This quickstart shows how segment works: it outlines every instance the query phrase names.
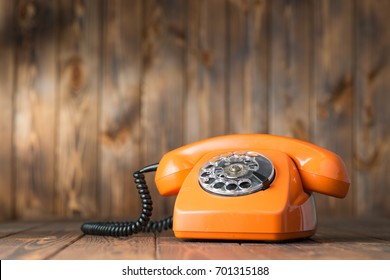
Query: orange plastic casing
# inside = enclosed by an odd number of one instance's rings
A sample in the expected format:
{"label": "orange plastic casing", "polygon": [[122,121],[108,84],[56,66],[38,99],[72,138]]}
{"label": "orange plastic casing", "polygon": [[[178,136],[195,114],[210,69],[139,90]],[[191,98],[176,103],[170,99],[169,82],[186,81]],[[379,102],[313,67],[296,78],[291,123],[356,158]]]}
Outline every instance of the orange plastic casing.
{"label": "orange plastic casing", "polygon": [[[327,150],[306,142],[290,138],[270,135],[229,135],[209,139],[181,147],[164,155],[159,164],[155,179],[157,187],[162,195],[170,195],[179,194],[176,199],[173,217],[173,230],[177,238],[276,240],[282,240],[306,237],[313,235],[317,225],[314,199],[311,195],[312,191],[341,198],[347,194],[350,182],[344,163],[337,155]],[[273,163],[276,175],[272,183],[268,189],[244,196],[232,197],[222,196],[209,193],[203,190],[198,183],[198,173],[201,167],[212,158],[229,151],[252,151],[260,153],[269,158]]]}

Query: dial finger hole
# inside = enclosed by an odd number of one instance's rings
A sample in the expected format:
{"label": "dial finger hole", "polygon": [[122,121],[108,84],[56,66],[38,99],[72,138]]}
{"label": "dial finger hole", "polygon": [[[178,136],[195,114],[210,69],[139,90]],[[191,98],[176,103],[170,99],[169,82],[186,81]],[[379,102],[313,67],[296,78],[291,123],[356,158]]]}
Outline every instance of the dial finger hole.
{"label": "dial finger hole", "polygon": [[222,182],[218,182],[216,183],[212,186],[216,189],[220,189],[224,187],[222,186],[226,185]]}
{"label": "dial finger hole", "polygon": [[242,162],[242,160],[239,156],[235,155],[230,158],[230,162],[233,163]]}
{"label": "dial finger hole", "polygon": [[209,178],[205,181],[203,182],[207,184],[212,184],[215,180],[215,178]]}
{"label": "dial finger hole", "polygon": [[238,185],[237,187],[237,184],[233,183],[230,183],[226,185],[226,189],[230,191],[232,191],[236,189],[237,189]]}
{"label": "dial finger hole", "polygon": [[251,187],[251,183],[248,181],[244,181],[240,183],[239,182],[239,187],[243,189],[247,189],[247,188]]}
{"label": "dial finger hole", "polygon": [[221,167],[217,167],[214,169],[214,173],[217,174],[219,174],[223,172],[223,168]]}

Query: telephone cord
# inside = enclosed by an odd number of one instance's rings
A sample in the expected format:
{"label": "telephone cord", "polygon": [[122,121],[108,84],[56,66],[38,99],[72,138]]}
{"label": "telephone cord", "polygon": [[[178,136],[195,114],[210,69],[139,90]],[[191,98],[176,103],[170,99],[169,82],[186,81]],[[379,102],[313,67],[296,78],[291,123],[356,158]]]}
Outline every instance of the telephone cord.
{"label": "telephone cord", "polygon": [[163,230],[167,230],[172,228],[173,220],[172,216],[171,216],[159,221],[151,221],[153,207],[152,206],[152,201],[147,184],[146,183],[144,173],[149,172],[156,171],[158,164],[152,164],[138,171],[133,174],[135,184],[142,203],[141,213],[137,221],[121,222],[116,221],[112,222],[111,221],[105,222],[93,222],[85,223],[80,227],[83,233],[91,235],[99,235],[119,237],[126,237],[141,232],[160,232]]}

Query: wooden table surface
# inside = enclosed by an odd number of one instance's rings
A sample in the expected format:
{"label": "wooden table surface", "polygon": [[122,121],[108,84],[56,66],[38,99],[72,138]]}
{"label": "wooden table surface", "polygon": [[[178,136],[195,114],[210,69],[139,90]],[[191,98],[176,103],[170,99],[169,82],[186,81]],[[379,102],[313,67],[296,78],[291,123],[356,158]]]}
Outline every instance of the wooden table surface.
{"label": "wooden table surface", "polygon": [[245,242],[231,241],[185,241],[176,239],[171,231],[160,234],[143,233],[127,238],[120,238],[89,236],[82,234],[80,229],[81,222],[70,221],[62,222],[9,222],[0,224],[0,259],[151,259],[290,259],[390,259],[390,220],[320,220],[317,232],[312,238],[308,239],[282,243],[249,241]]}

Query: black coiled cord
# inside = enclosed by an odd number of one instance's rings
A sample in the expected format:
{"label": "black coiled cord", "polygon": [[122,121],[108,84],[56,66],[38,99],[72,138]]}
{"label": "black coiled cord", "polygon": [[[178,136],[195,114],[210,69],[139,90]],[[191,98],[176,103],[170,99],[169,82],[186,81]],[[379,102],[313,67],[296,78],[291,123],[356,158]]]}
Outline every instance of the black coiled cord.
{"label": "black coiled cord", "polygon": [[86,234],[95,235],[102,235],[106,236],[123,237],[138,233],[139,232],[160,232],[164,229],[165,230],[172,229],[173,220],[172,216],[159,221],[151,221],[150,218],[152,214],[153,207],[152,206],[152,200],[143,173],[156,171],[158,164],[152,164],[138,171],[133,174],[135,184],[142,203],[142,207],[140,216],[137,221],[123,222],[105,222],[85,223],[81,226],[81,230]]}

